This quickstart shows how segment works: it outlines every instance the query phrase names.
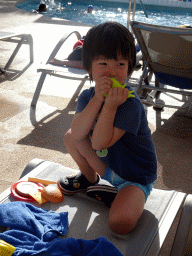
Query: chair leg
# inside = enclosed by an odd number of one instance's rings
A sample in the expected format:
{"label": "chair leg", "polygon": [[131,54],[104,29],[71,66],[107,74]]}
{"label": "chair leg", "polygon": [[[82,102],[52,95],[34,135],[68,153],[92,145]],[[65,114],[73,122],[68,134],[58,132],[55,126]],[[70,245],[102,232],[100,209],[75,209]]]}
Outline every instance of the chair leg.
{"label": "chair leg", "polygon": [[151,71],[147,72],[146,77],[145,75],[144,81],[146,85],[149,85],[151,81],[153,73],[154,72]]}
{"label": "chair leg", "polygon": [[8,61],[4,68],[4,70],[7,70],[10,66],[19,50],[23,43],[25,39],[24,36],[19,42],[11,56]]}
{"label": "chair leg", "polygon": [[[151,81],[153,73],[152,71],[151,73],[151,71],[147,69],[145,76],[143,79],[143,82],[147,85],[149,85]],[[151,90],[147,89],[143,89],[142,92],[141,98],[144,99],[145,99],[149,96],[151,96]]]}
{"label": "chair leg", "polygon": [[148,68],[147,70],[148,65],[148,61],[147,61],[144,67],[143,72],[140,78],[139,84],[135,90],[136,93],[138,94],[139,91],[142,86],[143,79],[145,78],[148,72]]}
{"label": "chair leg", "polygon": [[[157,88],[161,88],[164,86],[161,84],[160,83],[155,77],[155,87]],[[156,100],[160,99],[161,91],[159,91],[157,90],[155,94],[155,98]]]}
{"label": "chair leg", "polygon": [[6,71],[6,70],[2,68],[0,68],[0,75],[1,75],[7,72]]}
{"label": "chair leg", "polygon": [[33,38],[29,33],[27,36],[27,41],[29,45],[30,57],[30,63],[33,63],[34,59],[33,48]]}
{"label": "chair leg", "polygon": [[186,114],[184,115],[186,116],[190,115],[189,116],[191,115],[189,113],[191,108],[189,107],[192,106],[192,95],[190,96],[188,97],[190,97],[187,105],[188,105],[188,109]]}
{"label": "chair leg", "polygon": [[42,88],[44,82],[47,74],[45,73],[47,72],[42,72],[41,76],[40,77],[35,91],[31,104],[32,107],[36,107],[37,102]]}
{"label": "chair leg", "polygon": [[33,54],[33,39],[31,35],[29,34],[23,34],[25,35],[20,35],[20,40],[17,45],[11,56],[5,66],[1,71],[2,73],[2,70],[3,70],[4,74],[6,71],[10,66],[17,54],[23,44],[29,44],[30,54],[30,63],[33,63],[34,59]]}

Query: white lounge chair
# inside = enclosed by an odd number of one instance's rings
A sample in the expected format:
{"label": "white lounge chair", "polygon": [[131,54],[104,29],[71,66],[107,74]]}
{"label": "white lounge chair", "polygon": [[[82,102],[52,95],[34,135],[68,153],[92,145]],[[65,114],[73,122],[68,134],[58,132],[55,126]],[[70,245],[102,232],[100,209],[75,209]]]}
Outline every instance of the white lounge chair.
{"label": "white lounge chair", "polygon": [[87,72],[86,72],[82,69],[65,66],[60,67],[50,64],[49,65],[50,60],[54,59],[58,52],[62,46],[71,35],[75,34],[78,40],[82,38],[79,32],[77,31],[73,31],[73,32],[65,34],[60,40],[55,47],[48,59],[45,65],[41,66],[37,71],[37,72],[41,72],[41,75],[38,82],[31,104],[31,106],[35,107],[37,103],[44,82],[47,75],[57,76],[58,77],[76,80],[81,80],[82,82],[81,84],[82,86],[89,77]]}
{"label": "white lounge chair", "polygon": [[170,255],[171,256],[192,255],[192,244],[191,240],[192,224],[192,195],[190,194],[186,197],[179,222],[176,233],[172,248]]}
{"label": "white lounge chair", "polygon": [[[94,199],[87,196],[86,193],[78,193],[72,196],[64,196],[64,201],[58,204],[46,203],[41,206],[45,209],[60,212],[68,211],[69,223],[69,227],[66,237],[71,237],[85,239],[95,239],[101,236],[104,236],[118,248],[123,255],[136,256],[154,256],[158,254],[178,212],[187,194],[171,190],[173,191],[166,191],[158,189],[154,189],[149,197],[145,206],[143,214],[136,228],[127,235],[120,236],[110,231],[108,224],[108,216],[109,208],[102,203]],[[79,171],[72,169],[53,162],[45,161],[41,159],[33,159],[26,167],[24,171],[25,176],[20,180],[28,180],[28,177],[34,177],[56,181],[61,177],[71,173],[75,173]],[[6,203],[14,200],[10,194],[10,190],[7,190],[7,193],[0,194],[0,203]],[[103,179],[101,183],[105,182]]]}
{"label": "white lounge chair", "polygon": [[[31,104],[32,107],[35,107],[37,103],[39,96],[45,80],[46,76],[49,75],[75,80],[82,80],[81,85],[82,87],[85,82],[85,81],[89,79],[89,76],[87,72],[83,69],[79,68],[75,68],[67,66],[57,66],[50,64],[49,65],[50,60],[54,59],[60,49],[69,37],[75,34],[77,39],[78,40],[82,38],[79,32],[78,31],[74,31],[64,35],[57,44],[48,59],[45,65],[42,65],[39,69],[38,67],[37,72],[41,72],[41,75],[38,82]],[[142,57],[141,50],[137,55],[136,61],[136,65],[138,64]],[[129,78],[131,75],[130,73]]]}
{"label": "white lounge chair", "polygon": [[[192,102],[192,29],[187,29],[154,25],[147,24],[135,21],[131,21],[131,26],[142,52],[144,64],[145,63],[142,75],[138,85],[136,91],[142,98],[143,103],[152,105],[157,107],[188,108]],[[184,96],[182,100],[185,103],[181,106],[173,103],[169,104],[158,101],[161,92],[165,92],[171,94],[179,94]],[[150,84],[151,75],[155,74],[155,87]],[[149,100],[148,95],[152,95],[151,90],[156,101]]]}
{"label": "white lounge chair", "polygon": [[17,54],[19,50],[23,44],[27,44],[29,45],[30,63],[33,63],[34,59],[33,54],[33,39],[31,35],[29,34],[19,34],[8,32],[1,32],[0,30],[0,40],[6,42],[16,43],[17,45],[15,49],[4,67],[5,68],[0,68],[0,74],[4,73],[8,70],[10,66]]}

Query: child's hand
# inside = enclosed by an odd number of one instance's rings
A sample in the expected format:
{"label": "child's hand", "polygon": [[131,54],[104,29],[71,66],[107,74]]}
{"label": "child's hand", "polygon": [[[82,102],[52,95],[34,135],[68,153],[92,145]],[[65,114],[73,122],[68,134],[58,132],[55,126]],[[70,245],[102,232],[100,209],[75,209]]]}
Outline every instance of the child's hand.
{"label": "child's hand", "polygon": [[105,100],[105,104],[109,106],[109,107],[116,108],[125,102],[127,99],[129,91],[127,88],[123,89],[121,87],[117,87],[115,88],[111,88],[109,91],[107,96]]}
{"label": "child's hand", "polygon": [[98,78],[95,85],[95,96],[99,101],[103,102],[105,100],[105,96],[104,95],[109,92],[109,91],[111,88],[112,82],[110,78],[106,76],[104,76],[99,78]]}

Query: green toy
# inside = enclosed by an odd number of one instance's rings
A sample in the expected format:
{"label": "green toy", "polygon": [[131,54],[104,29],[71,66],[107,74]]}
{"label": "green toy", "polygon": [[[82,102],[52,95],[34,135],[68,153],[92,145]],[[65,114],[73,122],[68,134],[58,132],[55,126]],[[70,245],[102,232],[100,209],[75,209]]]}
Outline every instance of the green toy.
{"label": "green toy", "polygon": [[[126,83],[122,85],[119,81],[112,77],[109,78],[112,80],[112,83],[113,81],[112,88],[122,87],[120,88],[124,89],[126,85]],[[128,97],[126,98],[135,97],[135,95],[131,93],[135,92],[134,91],[134,90],[130,91],[129,90]],[[107,97],[107,93],[103,96]]]}

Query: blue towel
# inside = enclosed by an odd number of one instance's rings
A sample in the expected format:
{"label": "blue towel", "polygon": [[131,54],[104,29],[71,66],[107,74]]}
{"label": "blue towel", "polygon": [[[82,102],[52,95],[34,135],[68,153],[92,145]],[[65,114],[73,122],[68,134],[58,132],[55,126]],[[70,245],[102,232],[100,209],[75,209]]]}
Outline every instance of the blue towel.
{"label": "blue towel", "polygon": [[41,255],[42,252],[49,252],[53,256],[76,256],[81,255],[94,256],[107,255],[122,256],[122,255],[113,244],[103,237],[93,240],[74,239],[72,238],[62,239],[57,236],[62,235],[66,235],[68,227],[68,213],[57,213],[45,210],[28,203],[20,202],[13,202],[0,205],[0,225],[9,227],[10,229],[0,234],[0,239],[5,241],[16,247],[16,250],[12,256],[24,256]]}
{"label": "blue towel", "polygon": [[[45,247],[47,252],[48,252],[53,256],[104,256],[108,255],[117,256],[123,256],[112,243],[108,241],[105,237],[101,236],[100,238],[93,240],[76,239],[72,238],[62,239],[56,239],[51,243],[46,243]],[[36,252],[39,248],[35,247]],[[39,244],[40,247],[43,245]],[[32,255],[37,255],[35,254],[29,254]],[[26,254],[21,254],[24,255]]]}
{"label": "blue towel", "polygon": [[49,241],[59,236],[57,234],[66,235],[68,226],[68,213],[57,213],[50,211],[45,210],[28,203],[20,202],[13,202],[9,203],[0,205],[0,225],[12,228],[7,233],[13,233],[19,230],[19,236],[25,236],[26,233],[30,235],[30,239],[36,240]]}

